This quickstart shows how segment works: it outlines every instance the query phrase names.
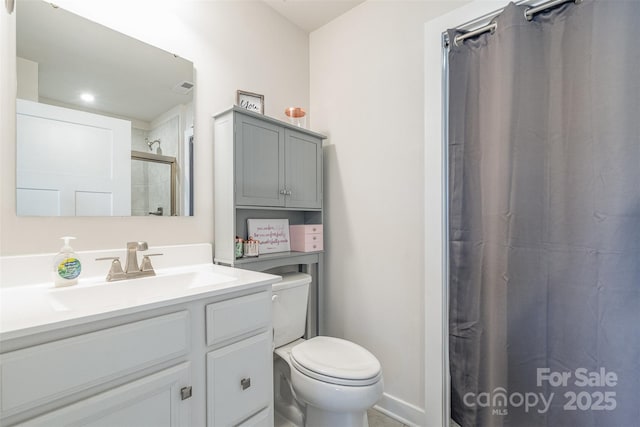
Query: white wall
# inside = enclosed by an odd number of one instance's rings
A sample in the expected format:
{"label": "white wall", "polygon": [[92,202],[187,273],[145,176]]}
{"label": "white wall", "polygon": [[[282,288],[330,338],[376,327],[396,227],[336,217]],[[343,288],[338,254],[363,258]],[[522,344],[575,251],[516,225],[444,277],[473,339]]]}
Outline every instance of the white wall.
{"label": "white wall", "polygon": [[213,241],[213,184],[212,115],[229,107],[234,103],[237,88],[265,94],[266,114],[284,119],[284,109],[291,105],[309,106],[309,80],[308,35],[287,21],[260,1],[214,1],[146,0],[124,1],[100,0],[58,0],[56,4],[139,39],[157,46],[193,61],[196,69],[195,130],[195,189],[195,217],[171,218],[39,218],[17,217],[15,213],[15,100],[16,93],[15,13],[19,13],[19,2],[13,15],[8,15],[3,5],[0,10],[0,169],[2,176],[0,187],[0,255],[54,252],[58,250],[60,235],[75,235],[78,239],[73,243],[76,250],[120,248],[129,240],[146,240],[151,245],[159,245]]}
{"label": "white wall", "polygon": [[[328,287],[324,328],[327,333],[352,340],[370,349],[382,362],[385,380],[385,396],[379,405],[415,424],[441,427],[442,423],[442,339],[426,345],[439,362],[425,369],[425,315],[424,297],[425,277],[425,258],[432,255],[423,243],[425,218],[424,101],[424,24],[429,20],[462,5],[463,1],[368,1],[310,35],[311,128],[329,136],[325,152],[325,180],[327,272],[326,281]],[[441,299],[426,307],[427,311],[435,308],[441,313]],[[436,381],[425,383],[425,375],[434,370]],[[426,286],[441,287],[441,282],[431,283],[432,276],[426,276]],[[441,337],[442,322],[438,322],[437,336]]]}
{"label": "white wall", "polygon": [[39,97],[38,90],[39,85],[38,76],[39,63],[18,57],[17,60],[17,98],[38,102]]}

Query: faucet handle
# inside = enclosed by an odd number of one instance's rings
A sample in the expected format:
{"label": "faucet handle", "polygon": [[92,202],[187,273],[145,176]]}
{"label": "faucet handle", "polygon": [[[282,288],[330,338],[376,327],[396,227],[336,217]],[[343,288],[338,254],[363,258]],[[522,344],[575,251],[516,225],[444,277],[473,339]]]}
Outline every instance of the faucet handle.
{"label": "faucet handle", "polygon": [[126,279],[126,275],[123,270],[119,257],[103,257],[94,259],[97,261],[108,260],[112,260],[111,266],[109,271],[106,277],[106,281],[110,282],[120,280]]}
{"label": "faucet handle", "polygon": [[140,267],[140,271],[143,272],[150,272],[153,274],[155,274],[151,261],[149,257],[156,256],[160,256],[164,254],[160,253],[155,253],[153,254],[145,254],[143,257]]}

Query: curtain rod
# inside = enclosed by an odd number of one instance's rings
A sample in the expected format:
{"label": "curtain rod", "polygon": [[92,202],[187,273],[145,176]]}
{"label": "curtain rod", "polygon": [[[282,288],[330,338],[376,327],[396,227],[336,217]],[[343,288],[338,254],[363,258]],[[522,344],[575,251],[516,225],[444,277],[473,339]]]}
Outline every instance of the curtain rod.
{"label": "curtain rod", "polygon": [[[584,0],[551,0],[546,2],[542,3],[537,6],[525,9],[524,16],[530,22],[537,13],[541,12],[571,1],[577,4],[581,3]],[[475,29],[463,34],[458,35],[454,37],[454,43],[457,47],[468,38],[472,38],[483,33],[488,32],[494,33],[497,28],[497,23],[493,22]]]}

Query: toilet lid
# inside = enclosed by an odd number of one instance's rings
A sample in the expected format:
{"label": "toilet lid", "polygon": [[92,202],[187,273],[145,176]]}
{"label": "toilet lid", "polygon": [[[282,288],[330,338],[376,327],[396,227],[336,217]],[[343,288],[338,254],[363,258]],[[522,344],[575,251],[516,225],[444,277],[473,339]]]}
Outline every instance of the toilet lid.
{"label": "toilet lid", "polygon": [[368,385],[377,382],[381,376],[381,367],[379,361],[366,349],[352,342],[338,338],[321,336],[315,337],[293,347],[291,351],[291,359],[295,367],[303,373],[319,380],[335,384],[350,385]]}

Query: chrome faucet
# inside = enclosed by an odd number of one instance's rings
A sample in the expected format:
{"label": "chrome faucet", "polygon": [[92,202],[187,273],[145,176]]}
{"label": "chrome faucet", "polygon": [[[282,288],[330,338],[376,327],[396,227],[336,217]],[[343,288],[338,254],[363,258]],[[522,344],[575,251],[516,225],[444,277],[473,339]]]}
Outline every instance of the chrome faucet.
{"label": "chrome faucet", "polygon": [[106,278],[108,282],[135,278],[140,277],[155,276],[155,272],[150,260],[150,256],[156,256],[163,255],[162,253],[148,254],[144,255],[139,267],[138,258],[137,252],[148,250],[148,242],[140,241],[138,242],[128,242],[127,247],[126,262],[124,271],[123,272],[119,257],[112,257],[96,258],[96,260],[112,260],[111,266]]}

